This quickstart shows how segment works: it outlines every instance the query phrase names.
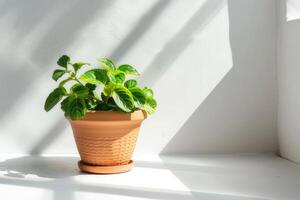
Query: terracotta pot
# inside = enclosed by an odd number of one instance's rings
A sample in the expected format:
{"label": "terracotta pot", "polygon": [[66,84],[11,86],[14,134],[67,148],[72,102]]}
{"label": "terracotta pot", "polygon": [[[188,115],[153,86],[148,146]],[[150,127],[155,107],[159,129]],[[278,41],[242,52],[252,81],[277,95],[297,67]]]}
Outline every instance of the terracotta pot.
{"label": "terracotta pot", "polygon": [[140,127],[142,122],[146,117],[146,113],[142,111],[136,111],[132,113],[127,113],[107,111],[90,111],[82,120],[74,120],[68,119],[72,127],[76,143],[81,159],[78,164],[80,169],[83,171],[93,173],[118,173],[128,171],[132,168],[133,164],[131,159],[135,146]]}

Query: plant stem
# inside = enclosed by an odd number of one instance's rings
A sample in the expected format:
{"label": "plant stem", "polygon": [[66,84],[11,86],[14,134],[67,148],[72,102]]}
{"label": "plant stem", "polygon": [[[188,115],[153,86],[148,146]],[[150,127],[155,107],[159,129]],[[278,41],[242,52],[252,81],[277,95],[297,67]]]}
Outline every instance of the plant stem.
{"label": "plant stem", "polygon": [[83,85],[79,80],[78,78],[74,77],[74,79],[72,80],[74,80],[80,84]]}
{"label": "plant stem", "polygon": [[76,76],[76,73],[73,73],[72,75],[72,71],[71,71],[67,69],[66,72],[69,74],[71,79],[79,83],[79,84],[83,85]]}

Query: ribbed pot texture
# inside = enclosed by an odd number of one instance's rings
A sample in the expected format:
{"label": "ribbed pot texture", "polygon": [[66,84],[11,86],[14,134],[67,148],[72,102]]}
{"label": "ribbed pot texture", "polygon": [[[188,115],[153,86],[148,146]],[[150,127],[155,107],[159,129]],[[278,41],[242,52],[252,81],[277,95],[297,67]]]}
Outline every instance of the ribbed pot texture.
{"label": "ribbed pot texture", "polygon": [[135,146],[140,127],[142,122],[146,117],[146,113],[142,111],[136,111],[132,113],[127,113],[107,111],[90,111],[82,120],[74,120],[68,119],[72,127],[76,143],[81,159],[81,161],[89,165],[104,166],[108,166],[123,165],[129,163],[131,159]]}

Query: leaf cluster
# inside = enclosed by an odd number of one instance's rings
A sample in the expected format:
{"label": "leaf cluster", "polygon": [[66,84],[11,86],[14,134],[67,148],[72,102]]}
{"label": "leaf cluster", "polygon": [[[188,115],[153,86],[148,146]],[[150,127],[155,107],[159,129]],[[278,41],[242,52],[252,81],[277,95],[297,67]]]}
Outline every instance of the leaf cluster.
{"label": "leaf cluster", "polygon": [[[56,81],[65,77],[51,93],[50,93],[45,102],[44,109],[47,111],[51,110],[54,106],[60,102],[61,108],[64,112],[65,116],[69,117],[73,120],[77,120],[83,118],[89,110],[102,111],[110,111],[133,112],[136,110],[145,110],[149,115],[154,113],[157,106],[156,100],[154,99],[153,90],[147,87],[140,87],[135,79],[127,79],[127,76],[138,76],[140,75],[136,69],[132,66],[127,64],[123,64],[117,67],[110,59],[102,58],[98,60],[100,66],[86,71],[80,75],[78,75],[78,71],[83,67],[89,65],[87,62],[78,62],[72,63],[68,55],[62,55],[57,62],[58,68],[52,73],[52,79]],[[65,87],[68,82],[72,83],[70,87]]]}

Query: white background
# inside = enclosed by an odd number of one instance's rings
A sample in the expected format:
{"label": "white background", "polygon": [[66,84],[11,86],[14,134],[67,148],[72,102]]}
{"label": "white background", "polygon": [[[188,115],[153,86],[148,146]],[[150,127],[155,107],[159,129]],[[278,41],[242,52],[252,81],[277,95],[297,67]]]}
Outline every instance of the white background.
{"label": "white background", "polygon": [[159,104],[157,113],[147,119],[142,127],[136,154],[181,153],[225,153],[248,152],[274,152],[278,150],[277,139],[277,102],[276,71],[277,19],[276,0],[191,0],[187,1],[181,0],[148,1],[134,0],[115,1],[111,0],[91,1],[67,0],[63,1],[15,0],[8,1],[0,0],[0,7],[0,112],[0,153],[29,153],[33,154],[52,153],[77,153],[71,130],[58,107],[49,113],[43,111],[44,101],[48,94],[57,84],[50,79],[58,57],[63,54],[68,54],[74,61],[83,60],[93,63],[100,57],[111,57],[118,64],[129,63],[137,67],[142,74],[141,83],[153,87]]}

